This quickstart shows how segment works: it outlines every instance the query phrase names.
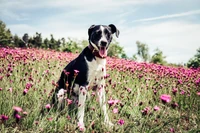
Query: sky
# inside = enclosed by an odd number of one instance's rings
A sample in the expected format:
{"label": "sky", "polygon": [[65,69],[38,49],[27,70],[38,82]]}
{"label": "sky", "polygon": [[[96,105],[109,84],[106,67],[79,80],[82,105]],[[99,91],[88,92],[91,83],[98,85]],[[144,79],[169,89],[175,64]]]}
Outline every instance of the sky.
{"label": "sky", "polygon": [[0,20],[6,23],[7,27],[11,30],[12,34],[16,34],[22,36],[27,33],[31,36],[35,35],[36,32],[41,33],[43,38],[47,37],[50,38],[50,34],[53,34],[56,39],[63,37],[67,39],[68,37],[76,39],[88,39],[88,28],[95,23],[96,25],[101,24],[105,25],[114,24],[120,32],[119,38],[114,37],[117,42],[122,46],[129,57],[137,53],[136,41],[139,41],[148,45],[149,47],[150,55],[154,55],[156,47],[160,49],[166,57],[166,60],[171,63],[187,63],[189,59],[193,57],[200,46],[200,0],[97,0],[31,0],[0,0]]}

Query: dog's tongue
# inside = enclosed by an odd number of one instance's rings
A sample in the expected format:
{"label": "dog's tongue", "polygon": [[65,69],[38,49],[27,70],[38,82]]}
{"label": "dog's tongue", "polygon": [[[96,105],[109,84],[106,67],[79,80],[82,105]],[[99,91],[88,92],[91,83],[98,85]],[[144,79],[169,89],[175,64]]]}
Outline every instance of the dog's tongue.
{"label": "dog's tongue", "polygon": [[107,56],[107,52],[106,47],[100,47],[99,53],[101,57],[106,57]]}

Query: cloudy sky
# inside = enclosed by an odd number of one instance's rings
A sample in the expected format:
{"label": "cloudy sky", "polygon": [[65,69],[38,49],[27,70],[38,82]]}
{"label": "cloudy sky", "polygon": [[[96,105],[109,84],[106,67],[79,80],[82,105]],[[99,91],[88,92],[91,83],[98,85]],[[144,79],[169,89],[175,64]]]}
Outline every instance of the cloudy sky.
{"label": "cloudy sky", "polygon": [[128,56],[131,56],[137,52],[136,42],[137,40],[149,45],[151,55],[153,54],[155,49],[158,48],[167,56],[166,61],[174,63],[185,63],[192,57],[193,57],[200,45],[200,0],[97,0],[99,1],[91,0],[0,0],[0,20],[4,21],[13,34],[17,34],[21,37],[25,32],[32,36],[37,32],[42,33],[42,37],[49,37],[52,33],[57,39],[63,37],[67,38],[70,37],[78,39],[87,39],[87,29],[93,24],[102,24],[106,25],[111,24],[115,24],[120,31],[120,36],[116,39],[124,49]]}

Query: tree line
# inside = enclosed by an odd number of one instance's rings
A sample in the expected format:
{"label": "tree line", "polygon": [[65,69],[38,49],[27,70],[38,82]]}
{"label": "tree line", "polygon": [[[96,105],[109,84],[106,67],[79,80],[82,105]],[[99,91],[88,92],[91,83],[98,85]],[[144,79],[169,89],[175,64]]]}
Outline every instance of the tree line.
{"label": "tree line", "polygon": [[[67,41],[64,37],[59,39],[55,39],[53,35],[54,34],[50,34],[50,39],[48,38],[44,38],[43,40],[42,33],[41,33],[36,32],[34,36],[29,36],[26,32],[21,38],[17,35],[12,35],[11,31],[7,28],[5,23],[4,22],[0,20],[0,46],[19,47],[30,47],[48,49],[55,49],[53,50],[68,52],[77,53],[81,52],[83,48],[84,48],[88,45],[88,41],[86,40],[79,40],[68,38]],[[132,57],[128,57],[125,52],[123,47],[118,44],[120,43],[115,40],[113,40],[113,41],[110,45],[108,52],[108,56],[113,57],[129,59],[137,61],[140,61],[154,63],[164,65],[169,65],[178,66],[180,65],[168,63],[165,59],[166,59],[166,57],[160,49],[155,49],[155,53],[151,56],[149,53],[149,49],[148,45],[139,41],[136,42],[137,49],[137,53],[133,54],[133,56]],[[197,68],[200,67],[200,48],[199,48],[193,58],[190,59],[186,65],[189,67]]]}

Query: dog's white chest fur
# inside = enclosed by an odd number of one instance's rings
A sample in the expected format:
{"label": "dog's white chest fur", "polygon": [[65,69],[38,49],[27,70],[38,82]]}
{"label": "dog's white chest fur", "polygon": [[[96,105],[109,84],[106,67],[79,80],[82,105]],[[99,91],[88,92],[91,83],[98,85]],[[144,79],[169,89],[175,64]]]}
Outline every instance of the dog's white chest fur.
{"label": "dog's white chest fur", "polygon": [[92,60],[91,62],[87,61],[88,69],[88,76],[89,86],[100,85],[104,85],[104,77],[106,74],[106,59],[101,59],[97,57],[96,56],[96,60]]}

